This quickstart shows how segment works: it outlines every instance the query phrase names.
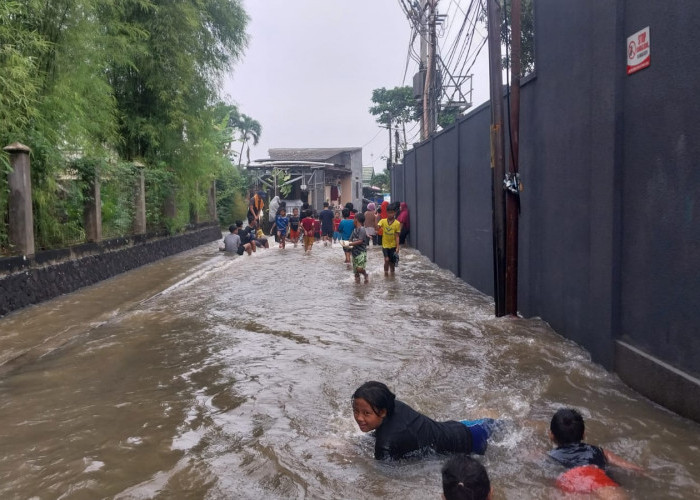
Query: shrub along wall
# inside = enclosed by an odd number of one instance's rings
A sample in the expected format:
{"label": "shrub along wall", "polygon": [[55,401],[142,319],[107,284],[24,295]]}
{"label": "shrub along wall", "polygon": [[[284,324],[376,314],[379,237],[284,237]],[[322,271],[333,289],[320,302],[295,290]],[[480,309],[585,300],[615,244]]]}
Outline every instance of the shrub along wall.
{"label": "shrub along wall", "polygon": [[90,243],[67,249],[40,252],[31,258],[17,257],[0,259],[0,273],[5,273],[0,279],[0,315],[65,294],[152,262],[221,238],[221,231],[218,225],[207,223],[183,234],[173,236],[157,235],[142,235],[109,240],[98,243]]}

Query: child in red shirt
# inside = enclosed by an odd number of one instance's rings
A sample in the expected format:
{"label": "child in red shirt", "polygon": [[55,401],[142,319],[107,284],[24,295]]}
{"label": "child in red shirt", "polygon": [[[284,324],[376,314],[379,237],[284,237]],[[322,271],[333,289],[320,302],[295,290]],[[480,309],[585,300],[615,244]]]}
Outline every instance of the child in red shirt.
{"label": "child in red shirt", "polygon": [[305,252],[310,251],[314,242],[314,220],[309,211],[307,211],[304,218],[301,221],[301,226],[304,232],[303,240]]}

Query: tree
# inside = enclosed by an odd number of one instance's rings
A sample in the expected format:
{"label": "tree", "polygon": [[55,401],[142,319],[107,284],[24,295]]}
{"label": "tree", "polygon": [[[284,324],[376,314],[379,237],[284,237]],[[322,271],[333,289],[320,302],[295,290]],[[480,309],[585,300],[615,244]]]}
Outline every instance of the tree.
{"label": "tree", "polygon": [[253,145],[257,145],[261,134],[261,126],[259,122],[245,114],[241,114],[239,117],[235,126],[240,132],[241,148],[239,155],[239,164],[242,164],[242,159],[243,149],[251,139],[253,141]]}
{"label": "tree", "polygon": [[375,105],[369,108],[369,112],[376,117],[377,123],[389,129],[390,140],[389,161],[391,163],[392,154],[391,147],[391,136],[393,123],[403,128],[403,142],[402,149],[404,152],[407,148],[406,129],[405,125],[410,122],[416,121],[420,119],[421,110],[420,103],[413,98],[413,89],[409,86],[391,88],[390,89],[382,88],[372,90],[372,101]]}
{"label": "tree", "polygon": [[[521,0],[521,68],[522,76],[532,73],[535,69],[535,47],[534,0]],[[511,0],[503,0],[503,14],[504,18],[501,24],[501,42],[507,49],[510,45],[511,35],[510,23],[511,13]],[[506,50],[502,59],[503,68],[510,68],[510,51]],[[481,19],[484,23],[487,21],[485,12],[483,12]]]}
{"label": "tree", "polygon": [[390,172],[387,168],[381,173],[372,175],[371,182],[372,186],[376,186],[380,188],[385,192],[389,192],[391,187],[391,179]]}

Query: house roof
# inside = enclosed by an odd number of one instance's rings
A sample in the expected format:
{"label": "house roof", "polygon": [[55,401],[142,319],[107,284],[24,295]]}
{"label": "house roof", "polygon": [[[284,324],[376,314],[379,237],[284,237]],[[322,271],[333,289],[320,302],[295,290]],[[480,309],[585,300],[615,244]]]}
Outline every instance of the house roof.
{"label": "house roof", "polygon": [[277,148],[269,149],[270,160],[275,161],[289,160],[294,161],[315,161],[324,162],[340,154],[354,152],[362,149],[358,147],[347,147],[345,148]]}

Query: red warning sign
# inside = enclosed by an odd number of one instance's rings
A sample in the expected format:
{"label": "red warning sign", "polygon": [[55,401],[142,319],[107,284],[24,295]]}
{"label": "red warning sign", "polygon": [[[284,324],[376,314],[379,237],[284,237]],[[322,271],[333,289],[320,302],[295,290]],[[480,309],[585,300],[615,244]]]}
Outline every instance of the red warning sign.
{"label": "red warning sign", "polygon": [[647,27],[627,38],[627,74],[629,75],[647,67],[650,66],[650,32],[649,27]]}

